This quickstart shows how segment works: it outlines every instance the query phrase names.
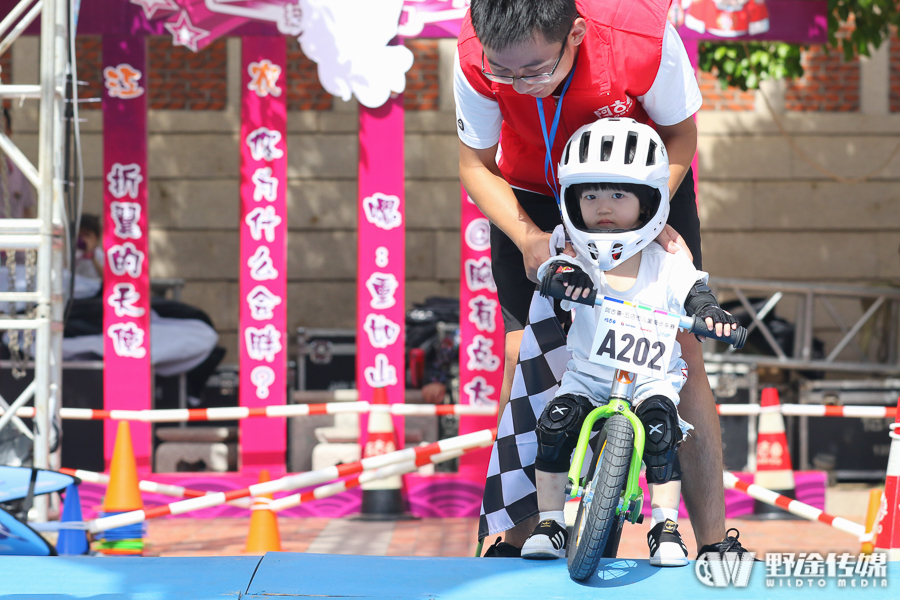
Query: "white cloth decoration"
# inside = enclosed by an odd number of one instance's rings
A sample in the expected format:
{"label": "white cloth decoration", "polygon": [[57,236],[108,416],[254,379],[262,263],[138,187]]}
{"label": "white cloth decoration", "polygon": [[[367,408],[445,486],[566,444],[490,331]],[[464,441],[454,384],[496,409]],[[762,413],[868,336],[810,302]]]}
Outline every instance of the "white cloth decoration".
{"label": "white cloth decoration", "polygon": [[403,93],[406,82],[406,72],[412,67],[413,55],[404,45],[387,45],[398,33],[403,0],[301,0],[302,18],[299,40],[304,54],[317,63],[319,79],[326,91],[347,101],[354,95],[365,107],[375,108],[384,104],[392,93]]}

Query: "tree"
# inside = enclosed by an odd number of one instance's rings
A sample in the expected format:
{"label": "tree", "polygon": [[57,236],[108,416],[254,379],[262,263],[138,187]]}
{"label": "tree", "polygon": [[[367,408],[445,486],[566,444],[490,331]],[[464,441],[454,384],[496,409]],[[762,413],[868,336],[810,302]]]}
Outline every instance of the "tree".
{"label": "tree", "polygon": [[[797,78],[802,76],[801,51],[809,46],[772,42],[704,42],[699,45],[699,69],[708,72],[715,70],[723,88],[730,85],[745,90],[757,88],[762,80],[773,78]],[[844,59],[849,61],[856,56],[869,56],[872,48],[877,49],[885,41],[889,39],[891,28],[900,25],[900,7],[895,0],[828,0],[828,42],[824,49],[843,51]]]}

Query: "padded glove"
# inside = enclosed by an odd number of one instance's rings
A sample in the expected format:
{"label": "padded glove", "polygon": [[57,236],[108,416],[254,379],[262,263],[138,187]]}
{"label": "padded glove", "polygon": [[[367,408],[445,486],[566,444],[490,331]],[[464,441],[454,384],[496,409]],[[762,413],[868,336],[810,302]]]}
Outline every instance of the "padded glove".
{"label": "padded glove", "polygon": [[[590,276],[580,267],[568,261],[559,260],[550,263],[541,282],[540,292],[542,296],[549,296],[563,300],[567,300],[593,306],[596,293]],[[569,296],[565,295],[566,290],[573,290]],[[577,299],[572,297],[577,289],[578,295]],[[584,298],[584,290],[588,290],[588,295]]]}

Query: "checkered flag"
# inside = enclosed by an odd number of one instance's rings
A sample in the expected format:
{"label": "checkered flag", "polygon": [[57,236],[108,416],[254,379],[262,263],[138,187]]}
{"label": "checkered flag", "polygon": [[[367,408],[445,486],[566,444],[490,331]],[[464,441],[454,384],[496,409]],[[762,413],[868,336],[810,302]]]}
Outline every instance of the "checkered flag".
{"label": "checkered flag", "polygon": [[479,540],[506,530],[538,513],[534,463],[537,451],[536,424],[546,404],[554,397],[567,364],[571,357],[566,347],[566,338],[554,310],[553,301],[535,291],[529,310],[528,322],[525,326],[509,402],[500,421],[488,468],[478,532]]}

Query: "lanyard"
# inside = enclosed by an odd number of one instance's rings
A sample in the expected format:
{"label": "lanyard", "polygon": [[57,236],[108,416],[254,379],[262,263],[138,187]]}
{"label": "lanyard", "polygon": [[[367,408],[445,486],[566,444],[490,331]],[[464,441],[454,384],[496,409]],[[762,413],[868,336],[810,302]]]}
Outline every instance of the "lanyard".
{"label": "lanyard", "polygon": [[550,188],[559,206],[561,201],[556,173],[552,163],[552,148],[556,135],[561,113],[564,97],[568,89],[573,77],[576,65],[574,63],[572,69],[567,78],[562,91],[558,100],[554,117],[549,134],[547,130],[546,121],[542,98],[536,98],[537,105],[546,152],[545,159],[545,181]]}

